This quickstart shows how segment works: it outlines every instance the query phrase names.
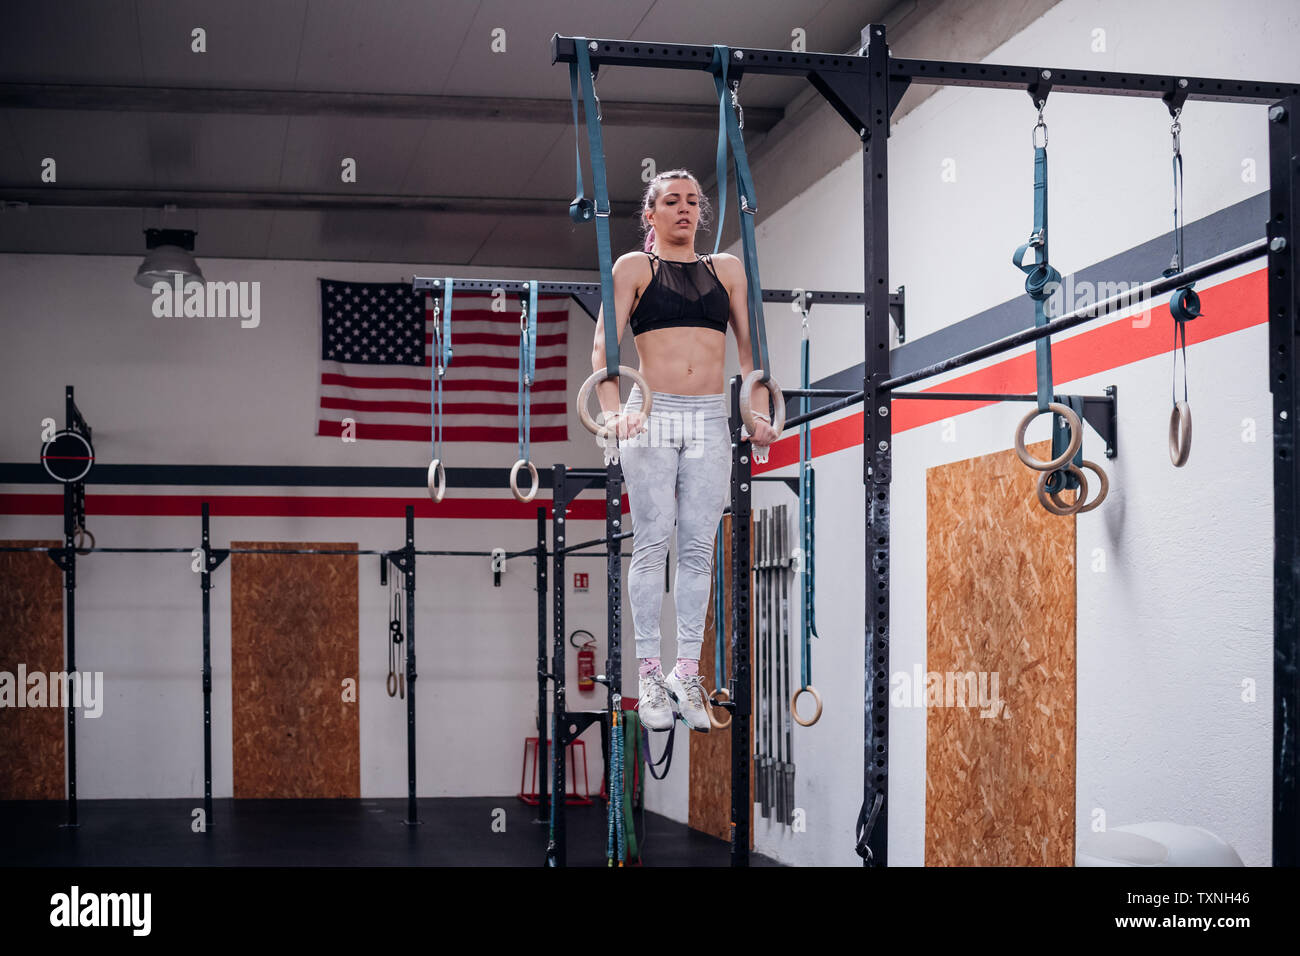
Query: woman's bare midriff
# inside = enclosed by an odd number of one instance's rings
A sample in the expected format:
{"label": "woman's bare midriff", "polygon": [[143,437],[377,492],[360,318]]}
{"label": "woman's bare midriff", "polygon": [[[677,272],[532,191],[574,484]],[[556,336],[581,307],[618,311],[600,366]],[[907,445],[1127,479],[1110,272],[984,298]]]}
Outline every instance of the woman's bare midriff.
{"label": "woman's bare midriff", "polygon": [[645,331],[635,337],[635,345],[640,361],[640,371],[653,391],[684,395],[710,395],[724,393],[726,334],[715,329],[695,327],[672,327]]}

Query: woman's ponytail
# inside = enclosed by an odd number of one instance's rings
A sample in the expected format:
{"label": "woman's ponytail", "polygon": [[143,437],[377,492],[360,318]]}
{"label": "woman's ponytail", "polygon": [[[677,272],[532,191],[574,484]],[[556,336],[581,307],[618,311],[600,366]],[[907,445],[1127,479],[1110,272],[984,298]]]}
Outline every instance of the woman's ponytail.
{"label": "woman's ponytail", "polygon": [[646,253],[651,253],[653,250],[656,238],[655,230],[653,225],[651,225],[648,230],[643,250]]}

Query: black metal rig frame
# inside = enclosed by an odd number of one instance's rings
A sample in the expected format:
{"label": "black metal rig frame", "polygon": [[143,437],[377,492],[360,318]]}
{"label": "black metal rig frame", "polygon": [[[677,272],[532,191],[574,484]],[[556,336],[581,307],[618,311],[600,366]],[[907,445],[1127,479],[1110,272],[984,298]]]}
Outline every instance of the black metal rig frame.
{"label": "black metal rig frame", "polygon": [[[1099,304],[1024,335],[1013,336],[904,376],[891,377],[889,337],[888,139],[893,111],[911,83],[984,87],[1028,92],[1035,105],[1053,92],[1158,97],[1173,111],[1192,99],[1266,106],[1269,125],[1270,213],[1266,228],[1270,340],[1269,383],[1273,398],[1274,472],[1274,657],[1273,864],[1293,866],[1300,862],[1300,792],[1297,782],[1296,715],[1300,700],[1300,469],[1297,463],[1297,309],[1300,305],[1300,264],[1297,260],[1295,223],[1300,213],[1300,86],[1266,82],[897,58],[890,56],[882,23],[866,27],[860,54],[799,53],[778,49],[733,48],[730,76],[757,73],[805,77],[860,137],[863,145],[864,307],[863,431],[863,481],[866,488],[864,611],[864,796],[855,848],[866,865],[888,865],[888,710],[891,434],[890,419],[894,388],[1003,351],[1059,330],[1068,318],[1077,324],[1113,311]],[[748,861],[749,822],[748,789],[748,509],[749,471],[747,460],[733,481],[733,575],[733,772],[732,863]],[[715,48],[705,45],[587,38],[591,67],[622,66],[708,71]],[[551,40],[552,63],[576,63],[575,37],[556,34]],[[1220,256],[1211,275],[1242,261]],[[1173,278],[1183,285],[1194,269]],[[1151,282],[1146,296],[1160,294]],[[738,456],[749,458],[747,442]]]}
{"label": "black metal rig frame", "polygon": [[[455,292],[495,292],[512,293],[522,296],[527,294],[532,284],[536,285],[539,294],[568,294],[580,305],[593,321],[598,319],[601,306],[601,287],[599,283],[574,281],[544,281],[473,279],[453,278]],[[848,305],[865,303],[865,293],[793,289],[763,289],[763,301],[792,303],[801,300],[805,307],[818,303]],[[889,296],[889,306],[898,331],[900,344],[906,338],[904,291],[901,287]],[[442,278],[414,276],[412,280],[413,290],[442,291]]]}
{"label": "black metal rig frame", "polygon": [[[594,723],[600,722],[602,754],[608,754],[613,713],[621,710],[622,644],[621,640],[622,540],[632,535],[621,527],[623,477],[620,463],[612,463],[601,469],[569,469],[558,463],[553,466],[552,503],[552,589],[553,633],[550,669],[546,669],[545,638],[545,509],[538,509],[538,734],[539,738],[538,767],[548,759],[546,685],[550,681],[551,695],[549,765],[551,776],[550,798],[544,782],[539,783],[538,822],[544,822],[553,814],[554,825],[548,852],[548,863],[561,867],[567,865],[566,760],[567,746]],[[566,662],[565,561],[568,554],[603,542],[607,552],[607,655],[603,674],[596,678],[606,686],[606,710],[568,711],[565,686]],[[567,544],[565,515],[570,501],[587,488],[599,485],[604,487],[606,507],[604,537],[574,544]],[[605,758],[606,791],[612,793],[609,783],[610,766]]]}
{"label": "black metal rig frame", "polygon": [[[210,594],[213,574],[231,554],[379,555],[381,585],[387,586],[389,565],[405,575],[406,625],[408,825],[419,825],[416,789],[416,735],[415,566],[417,556],[494,557],[493,551],[425,550],[415,549],[413,505],[405,507],[405,545],[389,552],[370,549],[240,549],[212,547],[209,501],[201,502],[200,546],[203,564],[199,573],[202,619],[202,669],[205,827],[215,825],[212,791],[211,697],[212,687]],[[64,574],[65,604],[65,668],[70,673],[75,672],[76,556],[94,553],[193,553],[193,547],[106,547],[76,548],[76,535],[85,518],[85,478],[64,484],[64,545],[58,548],[0,546],[0,552],[46,552]],[[219,480],[250,483],[266,480],[302,486],[370,483],[383,478],[385,484],[421,485],[425,469],[287,469],[242,466],[232,469],[198,467],[181,479],[204,484],[216,475]],[[606,539],[579,543],[556,551],[557,582],[561,582],[564,557],[606,557],[612,568],[619,569],[620,543],[631,532],[619,533],[619,501],[616,496],[606,515],[616,532],[609,535],[608,554],[583,550]],[[546,571],[545,508],[539,508],[538,547],[505,554],[505,558],[536,556],[539,582],[539,680],[545,679],[545,587]],[[75,709],[67,707],[67,827],[78,827]],[[119,482],[170,484],[189,466],[99,466],[97,472],[116,468],[122,472]],[[92,440],[92,431],[74,401],[74,388],[66,387],[66,428]],[[462,469],[475,485],[502,487],[507,469]],[[14,481],[48,482],[40,465],[7,467]],[[564,591],[556,586],[557,640],[562,648]],[[577,479],[605,479],[605,473],[568,472],[569,489]],[[546,708],[543,682],[539,694],[539,727],[545,725]],[[615,634],[620,604],[611,603],[611,634]],[[350,483],[342,472],[366,472]],[[611,465],[611,475],[621,486],[621,470]],[[565,467],[557,464],[555,473],[563,479]],[[545,800],[545,781],[542,777],[543,804]],[[619,660],[615,644],[614,663]]]}

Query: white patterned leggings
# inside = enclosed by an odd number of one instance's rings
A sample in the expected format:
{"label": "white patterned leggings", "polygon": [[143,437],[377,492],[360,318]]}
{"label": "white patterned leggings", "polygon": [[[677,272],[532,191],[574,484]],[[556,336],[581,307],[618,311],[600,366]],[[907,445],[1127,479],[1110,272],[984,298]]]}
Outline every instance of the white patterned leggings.
{"label": "white patterned leggings", "polygon": [[[677,564],[674,587],[677,622],[677,659],[700,659],[712,577],[715,537],[720,518],[729,500],[732,454],[725,394],[689,395],[655,392],[647,429],[632,439],[620,440],[619,451],[633,526],[633,552],[628,573],[628,591],[634,625],[637,658],[659,657],[661,638],[660,625],[668,544],[676,522]],[[633,387],[625,410],[632,411],[643,406],[639,386]]]}

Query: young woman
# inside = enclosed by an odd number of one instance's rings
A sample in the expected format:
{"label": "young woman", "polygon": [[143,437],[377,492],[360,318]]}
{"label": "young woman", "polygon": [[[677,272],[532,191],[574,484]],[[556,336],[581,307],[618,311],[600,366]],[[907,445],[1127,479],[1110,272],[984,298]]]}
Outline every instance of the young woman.
{"label": "young woman", "polygon": [[[696,256],[693,242],[708,202],[697,179],[684,168],[659,173],[646,187],[641,214],[645,250],[622,255],[612,266],[618,341],[631,325],[641,372],[654,395],[649,421],[641,413],[642,395],[635,384],[621,413],[617,379],[600,382],[596,388],[605,423],[617,437],[633,526],[633,553],[627,577],[639,667],[639,715],[646,728],[669,730],[674,719],[670,695],[691,728],[706,733],[710,727],[698,671],[711,581],[716,527],[729,498],[731,451],[724,377],[727,325],[734,330],[742,373],[753,372],[744,264],[733,255]],[[666,555],[675,522],[677,530],[675,593],[677,616],[677,661],[666,677],[660,666],[660,623]],[[770,423],[767,388],[756,383],[751,401],[759,424],[752,438],[755,461],[766,461],[767,447],[777,437]],[[603,310],[596,324],[592,356],[593,372],[606,367]]]}

